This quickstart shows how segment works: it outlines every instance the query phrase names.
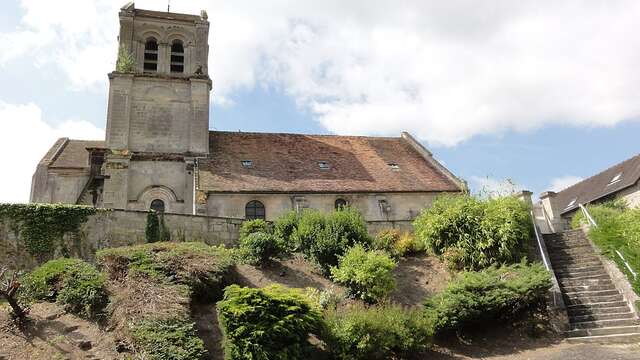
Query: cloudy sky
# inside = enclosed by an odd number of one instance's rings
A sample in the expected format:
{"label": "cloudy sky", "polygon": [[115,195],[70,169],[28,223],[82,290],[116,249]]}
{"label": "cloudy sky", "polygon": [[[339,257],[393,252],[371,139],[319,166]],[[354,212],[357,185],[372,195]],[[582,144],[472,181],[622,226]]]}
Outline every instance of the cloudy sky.
{"label": "cloudy sky", "polygon": [[[336,0],[314,1],[172,0],[172,11],[194,13],[206,8],[211,23],[210,44],[210,69],[213,81],[210,128],[228,130],[399,136],[404,129],[414,134],[450,169],[469,182],[474,190],[504,188],[506,179],[535,192],[564,187],[638,153],[640,128],[640,37],[638,33],[640,1],[520,1]],[[0,201],[27,201],[31,176],[39,159],[58,137],[97,139],[104,138],[107,94],[107,72],[114,70],[117,46],[118,10],[126,0],[3,0],[0,21]],[[166,9],[166,0],[138,0],[136,7],[160,10]]]}

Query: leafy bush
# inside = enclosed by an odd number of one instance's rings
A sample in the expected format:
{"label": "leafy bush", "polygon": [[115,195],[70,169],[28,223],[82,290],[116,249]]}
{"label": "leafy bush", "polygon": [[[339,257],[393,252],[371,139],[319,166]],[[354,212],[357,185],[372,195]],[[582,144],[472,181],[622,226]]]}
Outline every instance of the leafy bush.
{"label": "leafy bush", "polygon": [[337,282],[346,286],[352,295],[365,301],[371,303],[375,302],[387,296],[395,287],[395,281],[392,273],[396,266],[395,261],[382,251],[367,251],[360,245],[355,245],[353,248],[349,249],[345,255],[340,258],[338,267],[333,267],[331,270],[332,279]]}
{"label": "leafy bush", "polygon": [[251,234],[260,232],[265,233],[272,233],[269,224],[265,221],[261,219],[255,219],[253,220],[248,220],[243,222],[241,226],[239,236],[241,240],[250,235]]}
{"label": "leafy bush", "polygon": [[55,301],[63,305],[67,311],[86,317],[95,317],[102,313],[108,302],[108,295],[106,289],[106,277],[92,265],[78,259],[58,259],[47,262],[24,276],[22,280],[22,295],[26,301]]}
{"label": "leafy bush", "polygon": [[197,335],[194,323],[187,318],[172,318],[168,319],[163,319],[145,320],[133,326],[132,332],[134,341],[146,358],[161,360],[186,360],[199,359],[203,358],[206,353],[203,341]]}
{"label": "leafy bush", "polygon": [[[624,263],[617,254],[616,251],[620,252],[628,263],[636,272],[640,272],[640,209],[631,209],[621,210],[624,208],[616,205],[615,201],[601,205],[587,206],[589,212],[596,222],[598,226],[589,228],[589,237],[603,252],[609,258],[616,263],[621,272],[625,273],[636,293],[640,295],[640,279],[635,279],[629,271]],[[581,212],[578,212],[572,222],[573,227],[578,227],[582,217]]]}
{"label": "leafy bush", "polygon": [[523,310],[543,303],[547,292],[551,285],[550,275],[541,264],[528,265],[524,262],[500,268],[493,266],[479,272],[461,272],[451,281],[443,292],[427,300],[426,307],[427,316],[434,321],[435,332],[457,330],[467,325],[486,320],[491,320],[509,317]]}
{"label": "leafy bush", "polygon": [[337,265],[339,256],[345,253],[347,249],[356,244],[369,244],[370,240],[364,219],[357,210],[350,208],[345,209],[325,215],[316,211],[306,210],[301,216],[297,229],[293,235],[298,249],[307,257],[319,265],[325,273],[329,272],[330,267]]}
{"label": "leafy bush", "polygon": [[232,285],[226,288],[223,299],[217,305],[220,326],[224,334],[223,344],[226,359],[302,359],[310,346],[308,339],[310,333],[319,333],[322,322],[320,310],[299,290],[286,288],[278,285],[274,285],[261,289],[242,288],[236,285]]}
{"label": "leafy bush", "polygon": [[401,257],[405,255],[420,252],[423,248],[409,232],[401,232],[396,229],[382,229],[372,241],[372,247],[373,249],[385,251],[395,258]]}
{"label": "leafy bush", "polygon": [[289,247],[293,249],[295,245],[294,246],[293,239],[293,235],[297,229],[298,225],[298,215],[295,211],[291,211],[284,214],[277,219],[274,223],[273,232],[275,236],[283,241]]}
{"label": "leafy bush", "polygon": [[287,252],[285,245],[281,239],[271,234],[260,232],[252,233],[240,240],[240,250],[243,256],[251,263],[257,264],[261,265],[274,258],[282,258]]}
{"label": "leafy bush", "polygon": [[327,334],[324,336],[330,350],[336,359],[361,359],[365,360],[374,359],[406,358],[422,351],[429,347],[433,333],[431,321],[419,310],[412,310],[393,305],[371,307],[356,306],[328,312],[326,318]]}
{"label": "leafy bush", "polygon": [[517,262],[526,254],[527,244],[531,235],[531,221],[528,206],[522,201],[512,196],[485,200],[480,200],[468,195],[446,195],[435,200],[432,207],[423,211],[414,223],[416,234],[435,255],[441,255],[448,253],[450,262],[458,267],[475,270],[485,268],[494,264],[505,264]]}

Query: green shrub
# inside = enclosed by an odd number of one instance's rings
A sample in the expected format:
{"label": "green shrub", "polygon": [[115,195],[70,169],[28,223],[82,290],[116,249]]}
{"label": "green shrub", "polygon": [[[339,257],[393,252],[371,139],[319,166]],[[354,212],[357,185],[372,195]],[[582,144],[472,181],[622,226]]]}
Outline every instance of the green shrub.
{"label": "green shrub", "polygon": [[132,53],[126,49],[124,45],[119,48],[118,56],[116,64],[116,71],[120,73],[135,73],[136,62],[134,57]]}
{"label": "green shrub", "polygon": [[370,303],[376,302],[385,297],[394,289],[395,285],[393,274],[396,264],[392,258],[383,251],[368,251],[360,245],[355,245],[353,248],[349,249],[345,255],[340,257],[339,266],[331,268],[331,273],[332,279],[338,283],[345,285],[349,290],[351,294],[358,298]]}
{"label": "green shrub", "polygon": [[24,276],[22,280],[21,296],[28,302],[33,301],[54,301],[63,305],[67,311],[86,317],[95,317],[101,314],[108,302],[108,295],[106,289],[106,277],[92,265],[78,259],[58,259],[47,262]]}
{"label": "green shrub", "polygon": [[281,258],[287,254],[287,249],[281,239],[271,234],[260,232],[252,233],[240,240],[240,250],[242,255],[251,263],[261,265],[274,258]]}
{"label": "green shrub", "polygon": [[303,359],[310,347],[308,339],[310,333],[319,333],[322,322],[322,317],[319,309],[300,290],[287,288],[278,285],[274,285],[261,289],[242,288],[236,285],[232,285],[226,288],[223,300],[217,303],[217,308],[220,326],[224,334],[223,344],[225,353],[225,359],[283,359]]}
{"label": "green shrub", "polygon": [[345,253],[347,249],[356,244],[363,244],[367,245],[371,242],[364,219],[358,211],[352,208],[346,208],[326,215],[310,210],[303,212],[294,236],[298,248],[307,257],[319,265],[326,274],[332,266],[337,265],[339,256]]}
{"label": "green shrub", "polygon": [[426,307],[427,316],[434,321],[435,332],[458,330],[468,325],[484,321],[507,318],[525,309],[533,307],[543,303],[547,292],[551,285],[550,275],[541,264],[528,265],[523,263],[498,268],[494,266],[478,272],[461,272],[451,281],[443,292],[427,300]]}
{"label": "green shrub", "polygon": [[133,326],[132,335],[135,344],[147,358],[157,360],[183,360],[202,359],[206,353],[203,341],[198,336],[193,322],[187,318],[171,318],[169,319],[163,319],[145,320]]}
{"label": "green shrub", "polygon": [[272,233],[269,224],[265,221],[261,219],[255,219],[253,220],[248,220],[243,222],[241,226],[239,235],[240,239],[243,239],[251,234],[260,232],[263,233]]}
{"label": "green shrub", "polygon": [[327,312],[326,319],[327,333],[324,337],[334,358],[347,360],[356,359],[384,359],[407,358],[427,349],[432,341],[433,329],[430,320],[419,310],[412,310],[393,305],[369,307],[357,306]]}
{"label": "green shrub", "polygon": [[468,195],[446,195],[435,200],[432,207],[423,211],[414,223],[416,234],[429,250],[440,256],[448,252],[451,263],[466,269],[471,269],[475,270],[485,268],[494,264],[505,264],[517,262],[526,255],[527,245],[531,235],[531,221],[529,209],[524,202],[512,196],[485,200],[480,200]]}
{"label": "green shrub", "polygon": [[411,233],[407,232],[402,232],[396,229],[382,229],[372,241],[371,247],[376,250],[381,250],[386,252],[396,258],[422,251],[424,249]]}
{"label": "green shrub", "polygon": [[[596,222],[599,225],[606,222],[609,223],[617,218],[623,211],[613,206],[609,206],[610,204],[605,204],[603,205],[588,205],[587,209],[589,213]],[[589,225],[582,211],[577,211],[572,219],[571,223],[572,229],[579,229],[582,224]]]}
{"label": "green shrub", "polygon": [[293,249],[295,246],[293,236],[298,226],[298,216],[295,211],[291,211],[284,214],[277,219],[274,223],[273,231],[274,235],[283,241],[289,247]]}

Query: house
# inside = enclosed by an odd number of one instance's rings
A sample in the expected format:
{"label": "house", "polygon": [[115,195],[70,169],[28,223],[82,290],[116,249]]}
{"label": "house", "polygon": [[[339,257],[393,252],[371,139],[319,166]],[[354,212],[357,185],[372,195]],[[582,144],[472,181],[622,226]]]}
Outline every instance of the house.
{"label": "house", "polygon": [[548,191],[541,194],[539,204],[548,223],[558,231],[567,228],[569,222],[576,212],[580,210],[580,205],[599,203],[614,199],[623,199],[631,207],[640,207],[640,155],[636,155],[597,174],[559,192]]}
{"label": "house", "polygon": [[106,208],[130,210],[153,210],[180,214],[273,220],[286,211],[310,208],[327,211],[349,205],[359,209],[368,221],[411,221],[440,194],[464,191],[465,184],[433,158],[432,154],[407,132],[395,137],[369,137],[209,131],[209,103],[213,84],[208,74],[209,26],[206,12],[192,15],[136,9],[132,2],[120,10],[120,50],[136,61],[132,69],[119,68],[110,74],[106,137],[105,141],[86,141],[63,138],[57,141],[40,162],[33,177],[31,202],[85,204]]}

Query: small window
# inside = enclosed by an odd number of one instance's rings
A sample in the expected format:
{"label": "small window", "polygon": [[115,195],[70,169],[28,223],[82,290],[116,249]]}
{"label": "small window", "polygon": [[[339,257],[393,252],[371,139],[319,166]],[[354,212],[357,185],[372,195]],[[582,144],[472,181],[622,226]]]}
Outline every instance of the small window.
{"label": "small window", "polygon": [[246,168],[252,168],[253,166],[253,161],[251,160],[242,160],[241,162],[243,167]]}
{"label": "small window", "polygon": [[158,213],[164,213],[165,209],[165,202],[159,199],[155,199],[151,202],[150,209]]}
{"label": "small window", "polygon": [[248,220],[252,220],[259,219],[266,220],[266,214],[264,205],[259,201],[253,200],[246,204],[245,211],[245,218]]}
{"label": "small window", "polygon": [[319,168],[323,170],[329,170],[330,168],[330,166],[328,162],[324,161],[319,161],[318,164]]}
{"label": "small window", "polygon": [[335,209],[337,210],[341,210],[347,207],[348,206],[348,202],[344,199],[340,198],[335,201]]}
{"label": "small window", "polygon": [[621,172],[614,176],[610,181],[608,185],[611,185],[618,182],[622,180],[622,177],[623,173]]}
{"label": "small window", "polygon": [[388,163],[388,167],[389,166],[391,170],[397,171],[400,170],[400,166],[396,163],[395,163],[391,162],[393,163]]}
{"label": "small window", "polygon": [[577,198],[573,198],[575,199],[572,199],[566,207],[567,208],[573,207],[576,203],[577,202]]}
{"label": "small window", "polygon": [[148,38],[145,44],[144,59],[144,72],[157,72],[158,60],[158,46],[156,38]]}
{"label": "small window", "polygon": [[171,54],[170,69],[172,73],[184,73],[184,50],[183,43],[179,40],[175,40],[171,46]]}

